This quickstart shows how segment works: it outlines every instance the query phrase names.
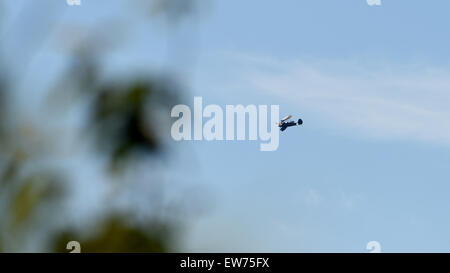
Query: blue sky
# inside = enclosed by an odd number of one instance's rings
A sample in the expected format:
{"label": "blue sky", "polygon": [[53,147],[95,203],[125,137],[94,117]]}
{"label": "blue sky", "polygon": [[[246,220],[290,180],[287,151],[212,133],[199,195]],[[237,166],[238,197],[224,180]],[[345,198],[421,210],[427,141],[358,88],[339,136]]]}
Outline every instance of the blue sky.
{"label": "blue sky", "polygon": [[190,242],[194,250],[305,251],[348,251],[365,252],[365,244],[372,240],[380,241],[383,251],[448,251],[448,203],[449,121],[449,91],[447,50],[449,41],[444,35],[449,24],[444,11],[450,6],[446,1],[386,1],[379,7],[370,7],[362,1],[219,1],[200,29],[201,36],[196,79],[193,90],[194,95],[203,95],[206,102],[222,104],[280,104],[281,114],[301,115],[305,123],[303,128],[291,130],[281,135],[279,151],[261,154],[254,143],[195,143],[205,176],[222,197],[214,216],[199,223]]}
{"label": "blue sky", "polygon": [[[188,174],[190,167],[183,167],[178,175],[200,183],[210,203],[202,216],[189,221],[188,233],[183,238],[182,251],[201,251],[366,252],[367,241],[378,240],[384,252],[450,251],[450,202],[448,198],[450,175],[448,169],[450,158],[450,65],[448,28],[450,1],[382,0],[382,6],[369,7],[364,0],[211,1],[200,9],[200,15],[185,21],[185,25],[168,36],[163,23],[154,21],[151,26],[144,24],[133,33],[121,33],[119,27],[109,31],[101,18],[118,14],[132,21],[133,9],[122,9],[125,1],[82,0],[82,7],[58,7],[64,11],[63,25],[83,25],[104,28],[107,35],[128,35],[132,42],[124,49],[107,56],[110,70],[116,73],[134,68],[177,71],[189,91],[186,95],[187,103],[192,103],[194,96],[202,96],[205,104],[280,104],[280,115],[291,114],[304,120],[303,128],[292,128],[280,135],[280,148],[274,152],[259,152],[259,142],[173,142],[179,156],[174,166],[196,166],[197,171]],[[48,71],[40,71],[42,82],[57,70],[65,59],[62,53],[54,53],[49,45],[34,62],[35,68],[44,63],[48,65]],[[12,7],[19,6],[21,1],[3,1]]]}

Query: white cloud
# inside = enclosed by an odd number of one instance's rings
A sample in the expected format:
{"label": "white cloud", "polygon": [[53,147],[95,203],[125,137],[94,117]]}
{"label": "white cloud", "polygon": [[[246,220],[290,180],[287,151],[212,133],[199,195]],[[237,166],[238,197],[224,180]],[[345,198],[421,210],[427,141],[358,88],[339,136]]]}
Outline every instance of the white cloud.
{"label": "white cloud", "polygon": [[306,194],[305,198],[304,199],[305,204],[311,206],[318,206],[321,202],[321,197],[316,190],[312,189],[309,189]]}
{"label": "white cloud", "polygon": [[240,68],[241,81],[249,83],[249,87],[293,102],[298,106],[300,111],[311,113],[321,121],[321,126],[331,128],[341,128],[346,133],[353,134],[357,133],[374,138],[402,139],[428,141],[450,145],[450,71],[414,65],[408,66],[392,65],[388,64],[372,69],[354,62],[323,62],[281,61],[265,57],[261,58],[245,55],[239,55],[234,57]]}

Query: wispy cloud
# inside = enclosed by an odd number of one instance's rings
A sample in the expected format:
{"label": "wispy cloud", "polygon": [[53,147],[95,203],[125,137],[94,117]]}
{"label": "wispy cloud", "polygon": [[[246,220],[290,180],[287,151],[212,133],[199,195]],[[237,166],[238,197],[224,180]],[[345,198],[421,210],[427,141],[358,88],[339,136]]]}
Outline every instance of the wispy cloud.
{"label": "wispy cloud", "polygon": [[325,61],[301,61],[293,60],[285,61],[264,57],[258,57],[246,55],[240,55],[234,58],[242,63],[234,66],[240,69],[241,80],[250,84],[249,87],[293,102],[303,111],[308,111],[316,116],[325,127],[334,127],[338,126],[346,132],[353,133],[357,132],[367,136],[378,138],[390,138],[429,141],[445,144],[450,144],[450,70],[440,69],[418,65],[400,65],[396,64],[372,65],[374,68],[351,61],[337,62]]}
{"label": "wispy cloud", "polygon": [[322,199],[321,201],[322,198],[317,191],[313,189],[309,189],[307,192],[305,197],[304,198],[304,203],[309,206],[317,206],[321,203]]}

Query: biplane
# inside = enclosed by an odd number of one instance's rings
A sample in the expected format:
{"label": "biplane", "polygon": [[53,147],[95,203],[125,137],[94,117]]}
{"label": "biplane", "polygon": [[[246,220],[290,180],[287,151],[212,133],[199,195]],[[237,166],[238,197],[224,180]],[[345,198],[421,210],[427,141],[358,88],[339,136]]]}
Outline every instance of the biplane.
{"label": "biplane", "polygon": [[292,117],[292,115],[289,115],[285,117],[278,123],[278,127],[280,128],[280,131],[285,131],[288,127],[302,125],[303,123],[302,119],[298,119],[296,123],[296,121],[289,121]]}

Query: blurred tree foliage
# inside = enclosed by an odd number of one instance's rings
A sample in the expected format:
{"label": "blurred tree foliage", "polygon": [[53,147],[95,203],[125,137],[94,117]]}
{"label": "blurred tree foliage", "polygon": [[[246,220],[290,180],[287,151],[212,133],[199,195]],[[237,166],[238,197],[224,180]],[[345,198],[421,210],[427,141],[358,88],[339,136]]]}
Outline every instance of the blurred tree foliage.
{"label": "blurred tree foliage", "polygon": [[[122,252],[164,252],[169,251],[165,243],[168,238],[167,229],[164,224],[160,224],[155,222],[146,225],[145,228],[141,227],[138,228],[126,222],[127,216],[116,215],[109,218],[102,223],[98,232],[87,238],[82,237],[81,244],[81,252],[105,252],[109,253]],[[79,233],[67,231],[59,235],[54,244],[55,250],[59,252],[68,252],[65,248],[66,244],[74,238],[80,238]]]}
{"label": "blurred tree foliage", "polygon": [[[71,173],[84,171],[75,167],[67,172],[52,162],[59,136],[54,134],[49,138],[45,133],[42,124],[25,124],[15,117],[22,111],[12,100],[17,78],[7,76],[8,64],[0,58],[0,129],[0,251],[26,251],[30,250],[68,252],[65,245],[70,241],[80,241],[82,252],[162,252],[170,250],[170,240],[174,238],[177,229],[176,224],[156,216],[148,216],[138,219],[133,212],[108,210],[98,219],[91,219],[93,224],[89,227],[71,226],[64,224],[64,215],[70,212],[65,204],[71,193],[67,183],[71,178]],[[124,173],[136,163],[148,157],[160,157],[165,150],[158,127],[153,121],[160,119],[160,112],[151,111],[156,108],[165,109],[165,114],[169,113],[170,106],[178,102],[179,89],[170,78],[155,77],[132,75],[123,79],[101,80],[102,62],[95,49],[81,46],[72,51],[74,62],[69,65],[66,74],[55,80],[56,85],[46,98],[45,102],[50,107],[62,106],[57,97],[71,97],[71,104],[84,103],[88,105],[85,109],[87,118],[83,130],[94,137],[88,138],[100,158],[107,158],[108,166],[105,170],[112,179],[119,182]],[[193,0],[158,0],[153,2],[152,13],[165,13],[176,22],[183,14],[192,12]],[[63,109],[55,115],[59,118],[69,113]],[[63,104],[64,109],[71,106]],[[30,242],[36,243],[30,247]]]}
{"label": "blurred tree foliage", "polygon": [[[160,117],[154,116],[147,110],[151,105],[159,105],[169,108],[176,100],[176,95],[168,86],[158,82],[158,80],[136,81],[131,83],[126,86],[120,86],[120,83],[112,84],[108,86],[102,86],[95,97],[91,113],[91,128],[97,132],[98,140],[98,146],[102,148],[102,151],[109,154],[112,169],[116,169],[120,163],[126,163],[130,161],[130,156],[136,153],[156,153],[161,152],[162,145],[155,131],[157,127],[152,123]],[[108,138],[107,142],[103,141]]]}

